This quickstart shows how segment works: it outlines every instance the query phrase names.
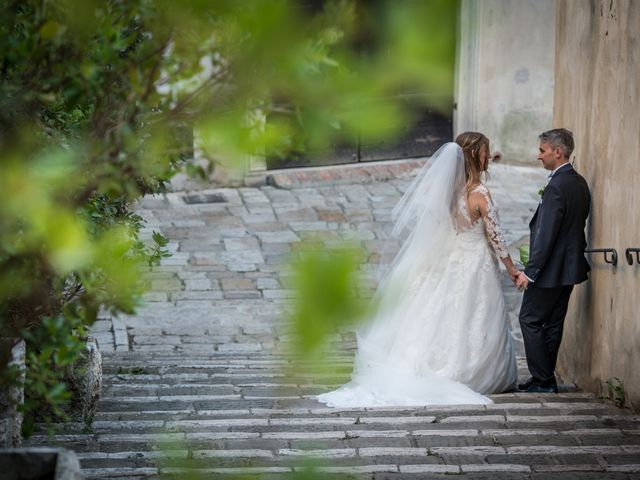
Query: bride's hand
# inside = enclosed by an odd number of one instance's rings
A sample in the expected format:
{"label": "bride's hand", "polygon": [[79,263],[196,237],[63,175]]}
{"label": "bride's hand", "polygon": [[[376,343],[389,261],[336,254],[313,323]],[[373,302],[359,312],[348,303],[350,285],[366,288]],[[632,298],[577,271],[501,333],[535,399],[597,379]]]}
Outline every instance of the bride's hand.
{"label": "bride's hand", "polygon": [[503,257],[502,261],[508,273],[511,280],[514,284],[515,285],[520,272],[512,260],[510,256],[508,256],[504,258]]}
{"label": "bride's hand", "polygon": [[520,272],[517,268],[513,267],[513,268],[508,269],[508,273],[515,286],[515,284],[520,273]]}

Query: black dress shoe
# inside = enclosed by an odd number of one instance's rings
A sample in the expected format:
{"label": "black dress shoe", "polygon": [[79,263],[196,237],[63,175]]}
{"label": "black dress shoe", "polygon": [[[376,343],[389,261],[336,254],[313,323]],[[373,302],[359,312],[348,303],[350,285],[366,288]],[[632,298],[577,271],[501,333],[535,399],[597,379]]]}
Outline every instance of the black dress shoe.
{"label": "black dress shoe", "polygon": [[530,377],[529,379],[522,383],[519,383],[518,386],[518,390],[526,390],[532,385],[534,381],[533,377]]}
{"label": "black dress shoe", "polygon": [[533,384],[526,389],[526,392],[531,393],[558,393],[558,389],[557,385],[551,386],[547,386],[549,387]]}

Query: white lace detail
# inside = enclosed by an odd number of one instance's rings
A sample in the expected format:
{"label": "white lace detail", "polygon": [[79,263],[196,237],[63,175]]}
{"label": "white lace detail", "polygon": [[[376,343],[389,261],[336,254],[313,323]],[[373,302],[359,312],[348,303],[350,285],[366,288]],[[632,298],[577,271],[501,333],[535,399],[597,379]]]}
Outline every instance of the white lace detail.
{"label": "white lace detail", "polygon": [[485,185],[481,184],[472,189],[471,193],[480,193],[485,199],[487,203],[487,213],[482,218],[486,235],[492,247],[498,258],[502,259],[509,256],[507,245],[500,224],[497,207],[494,204],[488,189]]}

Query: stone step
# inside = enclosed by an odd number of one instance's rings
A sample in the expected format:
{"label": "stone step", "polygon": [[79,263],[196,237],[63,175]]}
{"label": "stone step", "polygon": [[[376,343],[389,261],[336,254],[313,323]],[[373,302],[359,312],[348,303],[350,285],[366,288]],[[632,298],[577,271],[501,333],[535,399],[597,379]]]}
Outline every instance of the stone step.
{"label": "stone step", "polygon": [[[320,466],[314,470],[326,478],[345,478],[344,475],[356,475],[360,478],[383,478],[388,479],[413,478],[424,478],[425,474],[431,479],[450,479],[451,475],[464,474],[466,478],[490,478],[516,480],[529,480],[533,477],[548,480],[564,480],[568,478],[577,478],[599,480],[629,480],[631,474],[640,473],[640,465],[612,465],[604,466],[597,464],[558,465],[480,464],[441,465],[428,463],[406,465],[384,464],[375,464],[352,466]],[[162,468],[134,468],[84,469],[87,478],[144,478],[150,480],[162,478],[182,478],[193,470],[172,467]],[[238,467],[234,468],[201,468],[196,471],[202,475],[226,478],[245,478],[278,479],[284,475],[306,471],[301,467]]]}
{"label": "stone step", "polygon": [[206,381],[207,385],[225,383],[242,384],[273,383],[277,379],[298,384],[302,381],[313,383],[332,384],[344,382],[345,376],[332,373],[320,373],[304,376],[294,376],[283,373],[270,372],[250,373],[242,371],[233,371],[228,373],[174,373],[152,374],[103,374],[103,380],[105,384],[116,385],[121,383],[130,385],[134,384],[157,383],[169,384],[197,382]]}
{"label": "stone step", "polygon": [[245,392],[269,392],[280,395],[295,391],[299,394],[306,395],[325,392],[338,387],[342,382],[329,384],[325,382],[313,384],[307,383],[260,383],[239,382],[235,383],[220,383],[216,384],[196,383],[180,383],[176,384],[154,383],[130,383],[112,384],[102,389],[102,398],[130,396],[155,396],[178,395],[191,395],[224,394],[237,393],[241,390]]}
{"label": "stone step", "polygon": [[199,460],[196,465],[207,466],[239,466],[246,465],[248,459],[253,465],[270,466],[282,466],[296,464],[301,458],[316,459],[331,459],[331,464],[357,465],[371,462],[398,463],[399,457],[403,463],[421,463],[433,457],[434,463],[443,460],[450,464],[465,463],[469,462],[481,464],[490,461],[498,463],[520,463],[526,457],[540,457],[536,459],[527,459],[542,464],[553,464],[555,459],[562,458],[567,463],[587,463],[598,464],[597,455],[604,456],[614,460],[618,457],[625,458],[630,455],[637,455],[640,451],[640,445],[623,445],[619,446],[601,445],[584,447],[580,446],[566,446],[549,444],[545,446],[527,446],[505,447],[498,446],[410,447],[378,447],[311,449],[241,449],[223,448],[194,449],[188,448],[150,451],[94,452],[81,452],[77,454],[83,468],[112,467],[120,465],[133,466],[156,466],[156,460],[173,461],[186,464],[190,459]]}
{"label": "stone step", "polygon": [[[206,412],[184,413],[178,414],[174,420],[162,414],[159,419],[135,420],[95,420],[92,425],[92,431],[97,434],[114,432],[133,433],[158,432],[233,432],[249,430],[256,433],[280,431],[314,431],[348,429],[361,430],[386,430],[393,429],[412,430],[466,429],[497,431],[504,428],[515,429],[541,429],[559,431],[599,431],[612,429],[627,432],[640,431],[640,418],[635,415],[582,415],[576,414],[550,415],[513,415],[496,412],[468,412],[464,415],[448,414],[436,415],[414,415],[395,412],[393,416],[374,415],[364,412],[358,415],[322,416],[297,416],[293,415],[267,416],[253,414],[242,411],[243,417],[236,416],[220,418],[210,415]],[[84,424],[70,422],[63,425],[65,433],[77,433],[85,430]]]}
{"label": "stone step", "polygon": [[[293,384],[288,376],[280,379],[271,378],[269,382],[256,383],[249,381],[244,381],[231,377],[218,378],[218,380],[226,380],[225,383],[219,382],[206,382],[206,379],[200,378],[197,383],[161,383],[149,381],[141,383],[133,381],[112,383],[103,388],[101,398],[105,401],[121,400],[126,401],[139,401],[165,399],[173,400],[190,399],[199,396],[203,398],[213,395],[222,396],[226,395],[231,397],[240,393],[246,399],[253,397],[286,398],[293,396],[305,398],[335,389],[350,379],[346,378],[332,382],[322,381],[318,378],[314,383],[312,378],[302,378]],[[520,394],[524,396],[529,394]]]}
{"label": "stone step", "polygon": [[[236,403],[238,408],[222,408],[210,409],[200,405],[201,400],[182,402],[187,405],[182,409],[180,404],[172,402],[160,409],[141,408],[142,402],[135,402],[134,408],[126,409],[130,405],[114,401],[109,403],[105,400],[100,404],[101,408],[95,419],[117,416],[119,418],[128,415],[140,417],[144,415],[180,415],[225,417],[229,416],[248,415],[255,417],[266,416],[272,417],[321,415],[328,416],[363,415],[390,415],[398,417],[412,415],[434,415],[438,418],[463,418],[469,415],[500,416],[527,418],[547,418],[578,416],[583,417],[599,417],[605,415],[606,421],[615,417],[631,422],[638,416],[624,415],[611,416],[606,406],[592,402],[577,403],[573,402],[559,402],[497,403],[485,406],[434,406],[423,408],[395,410],[341,409],[337,412],[332,409],[317,408],[317,402],[306,408],[298,405],[288,408],[254,406],[252,402],[246,399],[239,399]],[[148,402],[154,402],[153,408],[157,403],[155,398],[147,398]]]}
{"label": "stone step", "polygon": [[96,413],[96,420],[101,417],[129,415],[178,414],[194,414],[220,417],[244,415],[277,417],[282,416],[301,416],[316,415],[337,416],[366,414],[370,415],[393,416],[426,414],[440,416],[445,414],[454,415],[463,415],[472,413],[493,412],[506,415],[520,412],[532,415],[568,415],[573,413],[592,414],[610,413],[608,405],[593,401],[575,402],[568,401],[562,402],[555,401],[549,402],[532,400],[525,402],[498,402],[487,405],[434,405],[426,407],[394,407],[356,408],[332,408],[320,406],[316,408],[309,408],[295,407],[286,409],[282,408],[253,408],[247,401],[241,409],[216,409],[212,410],[191,408],[183,409],[169,409],[148,411],[134,410],[120,410],[112,412],[102,410]]}
{"label": "stone step", "polygon": [[295,369],[290,368],[286,370],[287,366],[265,366],[263,367],[251,365],[205,364],[182,365],[170,366],[155,366],[151,365],[130,367],[126,369],[120,368],[108,367],[104,369],[104,373],[111,375],[126,374],[133,375],[178,374],[182,373],[187,374],[206,372],[217,373],[258,374],[262,373],[269,374],[280,374],[290,371],[291,374],[298,372],[305,375],[326,374],[340,374],[346,378],[350,376],[352,369],[352,363],[344,364],[301,368],[300,366]]}
{"label": "stone step", "polygon": [[[334,415],[341,416],[359,416],[364,414],[386,416],[396,416],[411,415],[416,413],[405,411],[385,411],[345,410],[339,413],[333,412],[327,412],[323,409],[311,408],[258,408],[224,409],[205,409],[197,410],[193,408],[184,409],[139,411],[135,410],[107,412],[103,411],[97,413],[94,420],[108,421],[123,420],[156,420],[161,417],[170,420],[179,420],[201,418],[242,418],[246,417],[259,418],[263,417],[272,418],[296,418],[321,415],[329,417]],[[535,416],[542,417],[569,416],[573,413],[585,414],[579,410],[549,410],[532,403],[509,406],[507,410],[497,411],[500,415],[517,415],[530,417]],[[476,409],[466,410],[449,410],[449,415],[458,416],[464,416],[468,414],[478,414]],[[443,417],[445,410],[431,410],[424,413]],[[611,416],[606,416],[603,422],[611,422]],[[598,411],[590,413],[598,415],[605,412]],[[628,421],[626,415],[623,420]]]}
{"label": "stone step", "polygon": [[[165,413],[207,415],[214,411],[213,416],[225,416],[227,411],[239,411],[252,413],[261,410],[310,410],[314,414],[332,415],[318,410],[319,403],[312,397],[244,397],[227,395],[225,396],[192,396],[168,397],[162,400],[146,397],[134,397],[137,401],[130,401],[122,399],[100,400],[99,413],[107,415],[133,415],[137,413],[141,416]],[[525,403],[518,405],[507,404],[506,408],[498,404],[493,405],[490,410],[475,409],[467,410],[438,410],[434,407],[426,413],[437,414],[441,419],[448,415],[463,418],[467,415],[482,415],[493,417],[497,415],[510,417],[529,418],[534,422],[538,418],[550,417],[548,421],[555,421],[556,417],[567,417],[571,415],[578,415],[587,419],[595,419],[609,412],[593,403],[577,404],[568,401],[565,409],[560,401],[557,407],[546,406],[538,407],[537,404]],[[633,417],[622,414],[617,417],[633,422]],[[410,414],[410,411],[397,412],[397,416]]]}
{"label": "stone step", "polygon": [[255,445],[257,440],[261,438],[263,448],[299,448],[298,444],[305,443],[309,445],[345,445],[351,447],[362,447],[372,443],[378,446],[468,446],[491,445],[507,446],[530,445],[594,446],[603,445],[640,445],[640,429],[629,430],[617,428],[583,429],[564,430],[548,428],[460,429],[446,427],[440,428],[378,430],[365,428],[359,429],[342,429],[313,431],[288,429],[280,431],[228,431],[136,433],[121,432],[111,433],[91,433],[44,435],[35,435],[29,440],[33,445],[60,444],[74,445],[81,451],[87,451],[99,444],[102,451],[118,451],[129,446],[153,445],[183,443],[191,446],[204,442],[237,447],[244,444]]}
{"label": "stone step", "polygon": [[[152,362],[145,362],[139,361],[139,368],[135,362],[125,365],[131,371],[139,371],[148,369],[156,371],[164,371],[167,369],[223,369],[221,368],[233,370],[236,369],[273,370],[293,366],[302,371],[317,369],[321,371],[326,371],[335,368],[340,369],[347,368],[351,369],[352,365],[352,360],[339,361],[330,363],[329,362],[317,365],[298,362],[294,365],[292,361],[270,361],[266,360],[260,361],[245,359],[247,360],[240,359],[236,360],[206,360],[187,362],[174,363],[167,360],[156,360]],[[105,366],[107,373],[129,373],[121,366],[126,364],[110,363]]]}
{"label": "stone step", "polygon": [[[477,471],[502,472],[503,468],[495,465],[515,465],[528,466],[530,470],[549,471],[561,466],[566,470],[597,471],[624,471],[616,461],[625,458],[625,447],[600,447],[589,449],[563,447],[550,445],[544,448],[528,447],[505,448],[501,447],[445,447],[423,448],[381,448],[377,447],[316,450],[280,449],[275,451],[258,449],[244,450],[215,450],[172,450],[145,452],[91,453],[79,454],[82,467],[88,469],[131,468],[191,468],[197,470],[227,468],[296,468],[304,458],[309,463],[315,463],[323,467],[340,468],[342,472],[353,471],[354,466],[360,469],[371,468],[373,464],[396,465],[399,472],[412,473],[438,472],[443,473],[460,473],[463,466],[467,466],[469,472]],[[640,471],[637,465],[626,465],[626,473]],[[611,461],[602,460],[603,456]]]}
{"label": "stone step", "polygon": [[[169,351],[150,352],[130,351],[119,352],[107,351],[103,352],[110,364],[116,364],[120,363],[131,364],[137,361],[167,361],[191,363],[201,361],[230,361],[247,360],[279,362],[285,362],[293,359],[304,361],[304,357],[292,351],[270,352],[266,352],[262,351],[241,353],[235,352],[220,352],[210,353],[194,352],[188,355],[173,352]],[[346,361],[352,356],[352,352],[340,352],[325,350],[323,359],[329,362],[336,360],[339,361]]]}

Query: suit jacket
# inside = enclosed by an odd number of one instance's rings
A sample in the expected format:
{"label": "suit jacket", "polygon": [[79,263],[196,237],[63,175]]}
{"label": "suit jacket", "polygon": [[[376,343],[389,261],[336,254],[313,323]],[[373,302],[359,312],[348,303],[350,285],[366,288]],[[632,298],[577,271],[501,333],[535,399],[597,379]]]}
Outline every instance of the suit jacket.
{"label": "suit jacket", "polygon": [[590,267],[584,255],[584,251],[586,247],[585,226],[590,209],[590,193],[586,180],[569,165],[556,171],[545,188],[539,205],[530,223],[530,251],[529,260],[523,273],[534,282],[535,286],[547,288],[577,284],[587,280]]}

